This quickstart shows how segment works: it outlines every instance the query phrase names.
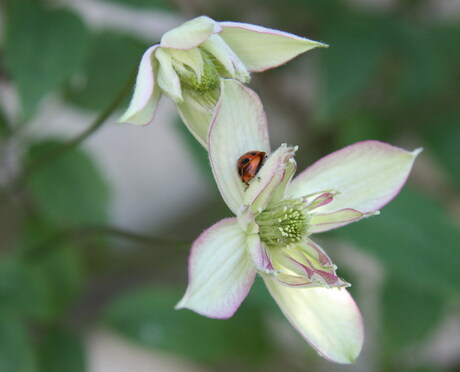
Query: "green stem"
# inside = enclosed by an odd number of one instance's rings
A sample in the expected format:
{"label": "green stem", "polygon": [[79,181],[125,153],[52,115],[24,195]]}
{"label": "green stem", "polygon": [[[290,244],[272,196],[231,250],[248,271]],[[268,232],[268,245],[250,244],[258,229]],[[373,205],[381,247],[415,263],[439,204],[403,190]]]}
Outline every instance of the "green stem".
{"label": "green stem", "polygon": [[87,226],[70,228],[60,231],[48,238],[40,244],[35,247],[29,252],[25,258],[30,261],[35,261],[49,256],[49,255],[53,250],[58,249],[60,243],[70,240],[77,240],[82,239],[87,240],[88,238],[95,237],[99,235],[107,236],[135,242],[142,245],[151,246],[159,246],[171,248],[180,248],[181,252],[185,248],[189,247],[191,243],[188,241],[173,241],[140,234],[123,229],[110,226],[98,225],[100,226]]}
{"label": "green stem", "polygon": [[120,104],[132,88],[136,74],[137,68],[133,70],[128,79],[114,99],[86,129],[75,137],[47,152],[40,156],[29,164],[27,164],[19,175],[0,195],[0,203],[4,203],[4,200],[16,192],[21,191],[26,184],[29,177],[35,172],[56,158],[71,150],[77,146],[99,129]]}

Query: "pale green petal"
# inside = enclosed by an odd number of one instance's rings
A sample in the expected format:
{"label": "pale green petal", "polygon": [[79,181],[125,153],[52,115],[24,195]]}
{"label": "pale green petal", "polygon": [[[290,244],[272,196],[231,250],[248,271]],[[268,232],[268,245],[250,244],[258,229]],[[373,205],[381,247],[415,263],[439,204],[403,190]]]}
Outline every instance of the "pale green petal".
{"label": "pale green petal", "polygon": [[300,54],[317,47],[328,47],[325,44],[280,31],[266,28],[249,24],[232,22],[220,22],[223,31],[219,34],[241,60],[249,71],[254,72],[262,71],[282,65]]}
{"label": "pale green petal", "polygon": [[251,234],[247,234],[246,241],[248,253],[251,258],[253,264],[258,271],[262,274],[266,274],[274,272],[268,255],[266,246],[260,241],[260,236],[256,233]]}
{"label": "pale green petal", "polygon": [[268,133],[266,116],[259,98],[253,91],[234,80],[223,80],[221,96],[216,108],[209,132],[208,150],[213,173],[223,198],[231,210],[236,214],[239,208],[243,203],[246,186],[239,177],[237,169],[237,160],[245,153],[251,151],[262,151],[270,154]]}
{"label": "pale green petal", "polygon": [[147,49],[142,58],[139,67],[133,96],[129,106],[126,111],[117,122],[120,123],[128,123],[138,125],[145,125],[152,121],[155,113],[158,102],[161,96],[161,91],[158,85],[155,81],[155,76],[158,64],[154,56],[154,54],[159,45],[155,45]]}
{"label": "pale green petal", "polygon": [[220,36],[216,35],[211,35],[207,41],[203,43],[201,47],[208,51],[212,55],[218,60],[227,71],[230,76],[231,77],[245,83],[249,81],[250,77],[249,73],[244,65],[241,61],[223,40]]}
{"label": "pale green petal", "polygon": [[177,67],[181,67],[183,69],[182,65],[188,66],[189,69],[192,70],[197,77],[197,80],[200,81],[203,73],[203,60],[201,54],[199,50],[195,48],[190,50],[169,50],[168,52],[171,56],[173,60],[173,66]]}
{"label": "pale green petal", "polygon": [[161,39],[161,47],[173,49],[191,49],[196,47],[205,41],[214,33],[218,32],[222,29],[215,21],[208,17],[204,16],[200,16],[185,23],[165,33]]}
{"label": "pale green petal", "polygon": [[172,58],[169,52],[159,48],[155,54],[155,56],[159,63],[158,74],[158,83],[163,92],[167,95],[176,103],[181,103],[183,100],[181,90],[181,86],[179,78],[176,72],[173,67]]}
{"label": "pale green petal", "polygon": [[208,130],[217,101],[214,97],[218,97],[219,91],[204,93],[204,94],[187,89],[184,89],[182,93],[184,100],[183,102],[176,105],[180,115],[184,123],[200,144],[207,148]]}
{"label": "pale green petal", "polygon": [[345,209],[341,209],[331,213],[321,214],[315,214],[311,215],[309,233],[317,233],[331,230],[336,228],[341,227],[361,219],[368,216],[378,214],[377,212],[364,213],[354,209],[349,208]]}
{"label": "pale green petal", "polygon": [[273,202],[274,203],[278,201],[283,197],[285,188],[291,179],[296,169],[296,164],[294,158],[296,148],[290,147],[285,144],[283,144],[267,159],[255,178],[251,180],[249,185],[244,194],[244,204],[251,205],[251,209],[255,212],[259,209],[265,209],[266,205]]}
{"label": "pale green petal", "polygon": [[322,206],[315,210],[316,213],[326,213],[348,208],[352,208],[365,213],[376,211],[386,204],[396,196],[405,182],[411,170],[414,160],[421,150],[419,149],[411,152],[377,141],[363,141],[347,147],[333,153],[321,159],[298,175],[288,186],[286,194],[294,197],[298,197],[326,190],[335,190],[339,192],[329,204]]}
{"label": "pale green petal", "polygon": [[363,322],[358,308],[346,289],[330,288],[301,288],[289,287],[279,284],[275,279],[264,279],[268,289],[290,322],[320,355],[334,362],[347,364],[353,363],[360,353],[363,343],[364,337]]}
{"label": "pale green petal", "polygon": [[177,305],[175,309],[187,308],[206,316],[214,318],[228,318],[233,315],[249,292],[255,277],[256,271],[246,250],[246,235],[240,227],[236,218],[229,218],[219,222],[201,234],[193,244],[189,259],[189,283],[185,295]]}

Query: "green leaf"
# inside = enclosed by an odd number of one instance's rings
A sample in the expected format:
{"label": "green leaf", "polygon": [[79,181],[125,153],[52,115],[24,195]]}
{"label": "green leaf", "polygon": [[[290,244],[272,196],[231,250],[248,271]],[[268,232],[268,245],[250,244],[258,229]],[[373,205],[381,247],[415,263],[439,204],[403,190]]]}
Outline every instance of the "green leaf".
{"label": "green leaf", "polygon": [[396,96],[399,97],[399,101],[408,102],[431,102],[431,99],[435,99],[439,96],[439,92],[448,80],[448,70],[442,54],[438,52],[439,47],[437,40],[430,35],[430,33],[420,29],[415,29],[405,28],[399,41],[402,45],[403,63],[397,85]]}
{"label": "green leaf", "polygon": [[391,127],[376,113],[370,111],[364,112],[357,111],[343,119],[338,127],[334,129],[337,137],[337,147],[344,147],[356,142],[366,140],[370,138],[378,140],[385,141],[389,136]]}
{"label": "green leaf", "polygon": [[[106,222],[109,197],[109,188],[92,159],[81,149],[73,149],[58,158],[50,160],[48,164],[31,175],[29,182],[29,189],[32,199],[41,213],[50,221],[57,226],[65,226],[100,224]],[[29,159],[33,160],[36,156],[44,156],[61,143],[55,141],[46,141],[30,147]]]}
{"label": "green leaf", "polygon": [[[82,69],[79,75],[79,79],[75,79],[67,88],[66,93],[66,99],[75,104],[87,109],[94,110],[98,110],[104,108],[113,100],[115,96],[122,88],[130,76],[137,67],[141,59],[143,52],[148,48],[148,44],[138,41],[138,40],[119,33],[111,32],[103,32],[93,36],[90,45],[90,51]],[[128,95],[125,100],[124,105],[128,104],[129,99]]]}
{"label": "green leaf", "polygon": [[408,286],[416,287],[429,292],[451,295],[460,290],[460,277],[458,273],[458,262],[460,262],[460,251],[457,246],[460,239],[460,232],[441,205],[427,195],[423,195],[417,192],[411,191],[406,188],[398,197],[382,210],[380,215],[372,217],[337,230],[336,234],[354,241],[361,248],[376,256],[390,274],[406,282]]}
{"label": "green leaf", "polygon": [[54,329],[46,335],[45,339],[41,345],[39,357],[41,371],[52,372],[84,372],[86,369],[86,364],[83,345],[81,340],[76,336],[68,331],[63,329]]}
{"label": "green leaf", "polygon": [[445,302],[445,298],[435,293],[430,293],[420,288],[408,286],[406,282],[397,278],[393,277],[385,284],[383,295],[383,326],[386,346],[392,354],[409,344],[423,342],[424,339],[440,320],[443,310]]}
{"label": "green leaf", "polygon": [[63,10],[43,10],[37,1],[23,0],[21,1],[12,1],[8,11],[5,47],[5,63],[15,82],[22,102],[23,114],[28,119],[33,113],[43,96],[61,86],[79,66],[86,50],[87,42],[87,31],[81,20],[73,13]]}
{"label": "green leaf", "polygon": [[203,361],[210,362],[219,362],[235,360],[257,360],[263,358],[268,353],[267,337],[259,313],[248,307],[240,309],[235,316],[227,320],[219,320],[206,318],[188,310],[174,310],[174,306],[183,294],[178,291],[170,289],[146,288],[123,296],[110,305],[105,314],[104,319],[114,329],[145,346],[177,353]]}
{"label": "green leaf", "polygon": [[381,19],[365,18],[351,15],[331,24],[327,24],[328,28],[324,35],[324,41],[331,46],[322,55],[321,71],[323,84],[319,101],[318,116],[321,121],[328,121],[345,112],[368,84],[375,75],[386,50],[389,30],[391,23]]}
{"label": "green leaf", "polygon": [[0,315],[0,372],[37,372],[31,341],[23,324],[16,316],[7,314],[3,312]]}
{"label": "green leaf", "polygon": [[0,263],[0,308],[43,322],[50,322],[56,319],[66,311],[75,299],[81,288],[83,280],[82,268],[78,252],[75,248],[62,244],[51,243],[46,246],[47,251],[40,259],[33,262],[27,262],[21,261],[16,258],[4,259]]}
{"label": "green leaf", "polygon": [[47,253],[47,257],[40,257],[39,261],[28,264],[29,275],[35,280],[36,285],[40,285],[47,296],[48,309],[47,313],[42,316],[43,320],[51,320],[56,319],[66,311],[67,311],[74,301],[77,295],[80,291],[83,283],[83,273],[81,259],[76,248],[65,244],[51,243],[46,248],[53,251]]}
{"label": "green leaf", "polygon": [[48,291],[39,278],[22,263],[15,258],[0,260],[0,309],[14,314],[19,314],[32,317],[36,319],[41,319],[48,318],[51,311],[48,299]]}
{"label": "green leaf", "polygon": [[0,139],[5,136],[9,134],[11,131],[8,121],[1,107],[0,108]]}
{"label": "green leaf", "polygon": [[460,153],[458,145],[458,140],[460,137],[460,127],[458,123],[458,113],[451,113],[453,114],[439,116],[424,129],[423,135],[425,140],[429,145],[435,156],[439,161],[439,167],[445,171],[452,182],[456,184],[457,189],[460,189],[460,177],[458,177],[458,172],[460,168]]}

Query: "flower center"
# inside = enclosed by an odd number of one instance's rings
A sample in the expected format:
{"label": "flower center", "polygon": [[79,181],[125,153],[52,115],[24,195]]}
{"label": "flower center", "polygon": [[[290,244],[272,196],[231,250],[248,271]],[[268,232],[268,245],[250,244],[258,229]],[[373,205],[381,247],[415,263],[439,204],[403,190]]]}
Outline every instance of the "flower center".
{"label": "flower center", "polygon": [[178,75],[183,86],[184,87],[201,93],[205,93],[216,89],[219,84],[219,74],[217,68],[213,62],[213,58],[206,51],[202,50],[201,55],[203,62],[203,70],[200,76],[192,69],[188,66],[174,60],[174,68]]}
{"label": "flower center", "polygon": [[309,235],[308,229],[310,217],[308,213],[309,204],[304,197],[297,199],[291,199],[283,200],[270,206],[259,214],[255,219],[259,227],[259,235],[261,240],[269,247],[275,247],[282,248],[298,242],[303,238]]}

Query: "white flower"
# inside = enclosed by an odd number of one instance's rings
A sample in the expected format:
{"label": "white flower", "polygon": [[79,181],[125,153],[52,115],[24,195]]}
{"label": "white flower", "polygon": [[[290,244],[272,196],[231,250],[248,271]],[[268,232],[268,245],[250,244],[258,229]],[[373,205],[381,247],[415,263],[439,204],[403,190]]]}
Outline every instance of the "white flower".
{"label": "white flower", "polygon": [[209,123],[220,94],[220,78],[231,78],[246,84],[250,78],[250,72],[258,72],[273,68],[285,63],[298,55],[316,47],[323,47],[327,45],[280,31],[243,23],[227,22],[217,22],[205,16],[201,16],[185,23],[164,34],[159,43],[149,48],[144,54],[140,63],[135,89],[130,105],[119,121],[139,125],[145,125],[152,121],[161,95],[165,94],[174,101],[185,124],[199,142],[206,146]]}
{"label": "white flower", "polygon": [[[223,198],[236,217],[220,221],[204,232],[193,244],[189,260],[189,282],[187,291],[176,308],[188,308],[208,317],[227,318],[232,316],[248,293],[257,273],[262,276],[268,289],[290,322],[313,347],[325,358],[338,363],[352,363],[359,354],[363,343],[363,322],[357,306],[345,288],[347,284],[337,277],[335,267],[324,251],[310,239],[309,235],[333,229],[374,214],[397,194],[407,178],[419,150],[409,152],[378,141],[360,142],[333,153],[316,162],[291,181],[296,168],[294,158],[295,148],[284,145],[271,154],[268,139],[266,116],[256,94],[234,80],[223,80],[221,96],[209,130],[209,154],[213,172]],[[240,179],[236,167],[240,155],[252,150],[267,152],[269,156],[257,175],[251,180],[248,189]]]}

